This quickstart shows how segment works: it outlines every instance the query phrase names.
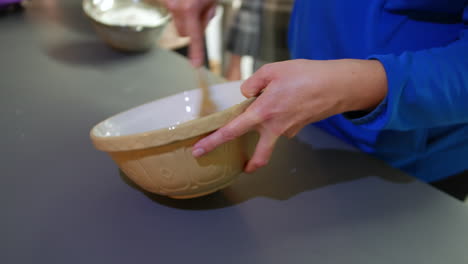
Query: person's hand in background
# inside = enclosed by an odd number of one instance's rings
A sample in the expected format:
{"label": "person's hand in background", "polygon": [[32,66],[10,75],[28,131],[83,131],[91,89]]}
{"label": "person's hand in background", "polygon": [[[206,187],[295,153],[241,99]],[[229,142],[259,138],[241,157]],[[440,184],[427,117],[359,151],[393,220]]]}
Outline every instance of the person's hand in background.
{"label": "person's hand in background", "polygon": [[277,139],[282,135],[293,137],[307,124],[319,121],[334,115],[350,111],[363,110],[370,110],[377,106],[384,98],[387,92],[387,81],[384,69],[380,62],[375,60],[335,60],[325,61],[303,60],[294,60],[265,65],[250,78],[244,82],[241,88],[244,96],[249,97],[259,96],[254,103],[243,113],[228,124],[195,144],[192,154],[197,157],[213,150],[218,146],[226,142],[234,139],[252,130],[256,130],[260,134],[260,138],[253,156],[245,168],[245,172],[252,172],[268,163]]}
{"label": "person's hand in background", "polygon": [[174,22],[178,31],[181,36],[186,36],[190,37],[189,56],[191,62],[196,68],[203,64],[205,56],[204,51],[204,31],[211,18],[215,15],[216,7],[216,0],[162,0],[167,7],[171,12],[173,16]]}

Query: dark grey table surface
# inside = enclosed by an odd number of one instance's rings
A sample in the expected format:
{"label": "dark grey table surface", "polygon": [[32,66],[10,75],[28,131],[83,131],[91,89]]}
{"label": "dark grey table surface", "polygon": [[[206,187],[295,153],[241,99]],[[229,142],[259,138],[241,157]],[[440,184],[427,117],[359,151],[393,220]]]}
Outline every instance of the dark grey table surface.
{"label": "dark grey table surface", "polygon": [[102,44],[80,11],[80,1],[43,0],[33,2],[24,13],[0,16],[0,148],[0,263],[265,263],[468,263],[468,207],[446,195],[393,169],[314,128],[308,128],[295,140],[281,140],[269,166],[252,175],[243,175],[229,188],[209,196],[191,200],[178,201],[142,192],[131,184],[107,155],[94,149],[87,134],[93,125],[111,115],[137,105],[184,90],[195,88],[193,75],[186,61],[173,53],[156,49],[146,54],[126,55],[117,53]]}

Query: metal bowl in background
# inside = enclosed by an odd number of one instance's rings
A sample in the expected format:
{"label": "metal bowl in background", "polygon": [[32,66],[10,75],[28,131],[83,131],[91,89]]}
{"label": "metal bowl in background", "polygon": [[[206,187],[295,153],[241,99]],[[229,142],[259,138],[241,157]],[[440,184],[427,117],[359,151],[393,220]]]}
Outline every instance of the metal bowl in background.
{"label": "metal bowl in background", "polygon": [[[87,17],[91,19],[98,34],[104,41],[112,47],[122,51],[139,52],[149,50],[155,45],[157,40],[161,35],[165,27],[171,19],[170,12],[155,0],[83,0],[83,10]],[[136,15],[135,11],[139,11],[141,16]],[[150,18],[154,14],[154,20]]]}

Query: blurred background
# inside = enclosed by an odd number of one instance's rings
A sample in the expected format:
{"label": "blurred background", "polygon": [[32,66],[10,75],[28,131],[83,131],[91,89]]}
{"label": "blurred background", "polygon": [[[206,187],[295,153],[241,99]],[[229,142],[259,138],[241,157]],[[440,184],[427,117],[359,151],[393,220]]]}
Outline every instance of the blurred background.
{"label": "blurred background", "polygon": [[[246,79],[257,69],[266,63],[289,59],[287,44],[287,31],[293,0],[219,0],[216,14],[209,24],[206,30],[206,42],[207,60],[206,65],[212,72],[229,80],[235,80]],[[122,49],[119,42],[128,42],[131,38],[134,46],[136,42],[144,43],[145,40],[127,30],[124,37],[122,32],[109,32],[116,30],[110,26],[111,21],[103,21],[110,16],[102,17],[100,13],[109,13],[116,12],[122,6],[128,6],[141,3],[140,10],[132,9],[125,13],[126,17],[117,18],[116,14],[113,19],[121,19],[121,21],[116,20],[112,26],[127,26],[124,22],[131,22],[130,17],[135,22],[145,23],[146,18],[141,8],[152,9],[160,0],[76,0],[76,10],[68,10],[71,15],[70,21],[78,21],[77,17],[86,14],[93,20],[96,31],[106,43],[111,38],[119,38],[110,45],[115,48]],[[175,51],[180,54],[186,56],[190,39],[179,36],[172,21],[163,26],[163,33],[152,39],[151,45]],[[46,0],[0,0],[0,15],[5,16],[22,12],[28,8],[41,8],[43,12],[53,12],[59,2]],[[138,31],[135,23],[131,25]],[[85,12],[78,10],[82,6]],[[137,50],[142,47],[132,47]],[[122,36],[114,36],[118,33]]]}

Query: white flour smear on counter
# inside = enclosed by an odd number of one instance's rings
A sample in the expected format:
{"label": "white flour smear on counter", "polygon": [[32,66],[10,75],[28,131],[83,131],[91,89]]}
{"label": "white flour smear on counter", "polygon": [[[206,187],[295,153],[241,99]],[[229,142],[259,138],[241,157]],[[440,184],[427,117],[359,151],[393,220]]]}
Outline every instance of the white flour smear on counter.
{"label": "white flour smear on counter", "polygon": [[99,21],[105,24],[111,25],[128,26],[156,26],[160,24],[163,17],[157,10],[149,8],[142,6],[134,5],[136,6],[130,6],[113,9],[103,13],[100,17]]}

